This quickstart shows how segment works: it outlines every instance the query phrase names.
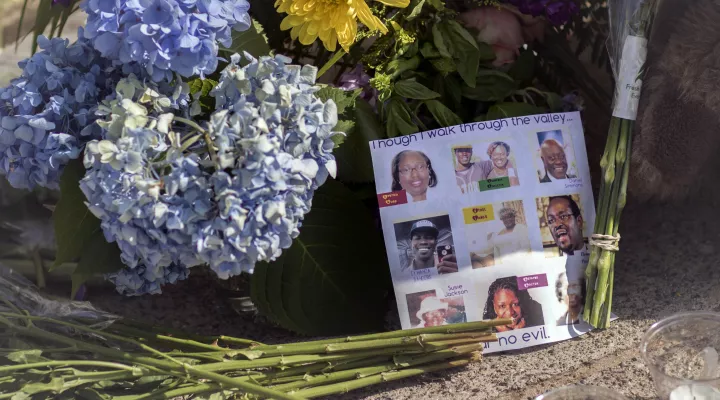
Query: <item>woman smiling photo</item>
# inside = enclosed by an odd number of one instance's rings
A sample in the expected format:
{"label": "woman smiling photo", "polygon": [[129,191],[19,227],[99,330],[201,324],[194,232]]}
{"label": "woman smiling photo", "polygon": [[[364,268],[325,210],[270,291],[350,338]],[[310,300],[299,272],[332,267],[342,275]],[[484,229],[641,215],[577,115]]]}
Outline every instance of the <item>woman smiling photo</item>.
{"label": "woman smiling photo", "polygon": [[409,201],[415,202],[427,200],[428,195],[428,188],[434,188],[437,184],[437,177],[430,160],[423,152],[406,150],[397,154],[392,161],[392,191],[404,190],[409,196]]}
{"label": "woman smiling photo", "polygon": [[488,147],[487,154],[492,163],[492,170],[488,175],[488,179],[493,179],[497,178],[508,177],[511,186],[515,186],[519,185],[519,181],[516,170],[510,158],[510,147],[507,143],[500,141],[492,142]]}

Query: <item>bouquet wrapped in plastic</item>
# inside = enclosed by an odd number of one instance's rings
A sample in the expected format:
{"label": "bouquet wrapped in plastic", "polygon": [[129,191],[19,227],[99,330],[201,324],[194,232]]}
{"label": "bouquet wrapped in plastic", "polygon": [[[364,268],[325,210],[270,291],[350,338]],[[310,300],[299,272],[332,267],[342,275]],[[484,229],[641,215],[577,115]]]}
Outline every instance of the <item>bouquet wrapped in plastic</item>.
{"label": "bouquet wrapped in plastic", "polygon": [[590,242],[592,246],[589,264],[586,270],[587,294],[584,315],[584,319],[596,328],[605,328],[609,324],[611,312],[615,257],[620,239],[619,228],[620,217],[626,203],[633,127],[637,115],[647,52],[647,44],[659,0],[615,0],[610,2],[610,36],[608,46],[616,82],[613,113],[604,154],[601,161],[602,175],[595,227]]}

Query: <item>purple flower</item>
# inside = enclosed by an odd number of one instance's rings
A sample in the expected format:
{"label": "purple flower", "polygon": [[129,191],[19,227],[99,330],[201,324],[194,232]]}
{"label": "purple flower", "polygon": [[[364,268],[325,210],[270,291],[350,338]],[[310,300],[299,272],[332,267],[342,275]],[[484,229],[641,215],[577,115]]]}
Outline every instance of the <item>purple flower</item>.
{"label": "purple flower", "polygon": [[553,25],[561,25],[569,21],[573,15],[580,10],[575,0],[508,0],[508,3],[516,6],[521,13],[536,16],[545,16]]}
{"label": "purple flower", "polygon": [[377,90],[371,87],[370,82],[370,76],[366,74],[362,64],[358,64],[354,69],[341,75],[339,81],[341,89],[348,91],[353,91],[357,89],[362,89],[362,93],[360,97],[372,104],[372,103],[377,96]]}

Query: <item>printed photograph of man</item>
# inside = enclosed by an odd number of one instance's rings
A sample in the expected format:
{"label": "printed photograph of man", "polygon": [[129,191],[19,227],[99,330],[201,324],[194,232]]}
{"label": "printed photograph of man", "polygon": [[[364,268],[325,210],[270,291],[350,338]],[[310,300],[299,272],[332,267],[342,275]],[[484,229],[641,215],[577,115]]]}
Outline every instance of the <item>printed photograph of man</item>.
{"label": "printed photograph of man", "polygon": [[[458,268],[450,225],[449,216],[445,215],[395,224],[395,230],[401,266],[401,272],[406,273],[413,271],[435,268],[438,274],[445,274],[458,272]],[[442,250],[444,254],[439,254],[438,249]]]}
{"label": "printed photograph of man", "polygon": [[577,178],[574,174],[569,173],[570,163],[566,151],[571,151],[570,146],[565,146],[561,130],[556,131],[538,132],[537,134],[540,145],[540,158],[542,162],[543,168],[539,173],[539,179],[541,183],[548,183],[568,179]]}
{"label": "printed photograph of man", "polygon": [[403,190],[407,193],[409,202],[425,201],[431,194],[431,188],[437,186],[438,180],[429,158],[425,153],[418,151],[405,150],[397,154],[393,159],[391,163],[392,184],[391,191],[398,191]]}
{"label": "printed photograph of man", "polygon": [[584,280],[579,276],[569,280],[565,271],[558,276],[556,283],[556,295],[558,300],[561,305],[562,314],[557,320],[557,326],[576,324],[579,323],[583,313],[586,288]]}
{"label": "printed photograph of man", "polygon": [[544,321],[542,307],[537,301],[533,300],[527,290],[519,290],[516,275],[495,280],[490,286],[488,290],[488,296],[485,304],[483,316],[483,320],[506,319],[512,319],[511,324],[507,325],[494,327],[493,329],[498,332],[503,332],[530,327],[544,325]]}
{"label": "printed photograph of man", "polygon": [[463,194],[479,191],[478,182],[482,181],[487,179],[488,175],[492,170],[492,163],[490,160],[480,161],[473,161],[473,146],[469,144],[453,145],[453,149],[455,156],[455,167],[456,183]]}
{"label": "printed photograph of man", "polygon": [[[545,247],[557,247],[562,253],[573,256],[576,252],[586,248],[586,240],[584,236],[584,220],[579,205],[579,200],[577,195],[566,195],[538,199],[539,213],[541,217],[540,223]],[[551,238],[548,244],[547,236],[548,232]]]}
{"label": "printed photograph of man", "polygon": [[462,296],[440,299],[438,298],[435,290],[421,292],[408,294],[406,296],[411,325],[412,328],[419,328],[435,326],[441,326],[450,324],[467,322],[464,303]]}

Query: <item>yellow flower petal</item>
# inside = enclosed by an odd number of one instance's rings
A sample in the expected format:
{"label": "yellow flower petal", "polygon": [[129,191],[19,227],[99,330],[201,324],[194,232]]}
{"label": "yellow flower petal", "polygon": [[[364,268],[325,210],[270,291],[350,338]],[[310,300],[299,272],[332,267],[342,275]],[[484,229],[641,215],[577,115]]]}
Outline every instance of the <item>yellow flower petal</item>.
{"label": "yellow flower petal", "polygon": [[409,4],[410,0],[375,0],[386,5],[394,7],[403,8],[407,7]]}
{"label": "yellow flower petal", "polygon": [[[365,0],[275,0],[274,5],[278,12],[288,14],[281,23],[281,30],[290,30],[290,34],[293,40],[299,39],[302,44],[309,45],[319,38],[328,50],[335,51],[338,42],[347,52],[357,39],[358,19],[371,30],[387,33],[387,28],[380,19],[373,14]],[[403,8],[409,6],[409,0],[377,0],[386,5]]]}
{"label": "yellow flower petal", "polygon": [[372,13],[370,9],[364,1],[358,1],[357,4],[357,13],[358,17],[363,24],[367,26],[371,30],[377,30],[383,33],[387,33],[388,31],[384,24],[376,17]]}

